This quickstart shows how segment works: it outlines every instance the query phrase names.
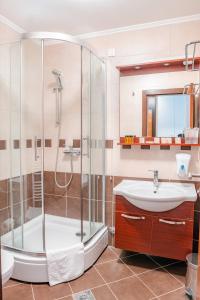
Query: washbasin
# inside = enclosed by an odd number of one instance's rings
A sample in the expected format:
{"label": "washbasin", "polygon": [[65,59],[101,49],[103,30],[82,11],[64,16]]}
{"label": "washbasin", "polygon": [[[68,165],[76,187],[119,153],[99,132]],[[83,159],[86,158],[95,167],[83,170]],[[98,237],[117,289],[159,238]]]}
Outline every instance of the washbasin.
{"label": "washbasin", "polygon": [[12,275],[14,267],[14,258],[11,254],[4,250],[1,250],[1,265],[2,279],[2,283],[3,285],[9,280]]}
{"label": "washbasin", "polygon": [[149,181],[124,180],[123,180],[121,183],[114,188],[113,193],[116,195],[120,195],[127,199],[131,203],[137,207],[144,210],[156,212],[161,212],[170,210],[175,208],[181,204],[186,201],[190,201],[195,202],[197,198],[196,190],[194,184],[186,183],[181,183],[163,182],[159,183],[158,188],[155,188],[153,182]]}

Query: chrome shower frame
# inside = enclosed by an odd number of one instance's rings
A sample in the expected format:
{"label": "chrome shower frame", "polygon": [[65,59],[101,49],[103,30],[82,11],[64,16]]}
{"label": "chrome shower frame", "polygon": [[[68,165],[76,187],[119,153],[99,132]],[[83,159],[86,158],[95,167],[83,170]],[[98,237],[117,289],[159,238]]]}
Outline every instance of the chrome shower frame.
{"label": "chrome shower frame", "polygon": [[[104,65],[105,69],[105,75],[106,73],[106,65],[105,60],[99,57],[95,53],[86,43],[78,38],[72,36],[67,34],[54,32],[32,32],[28,33],[23,33],[21,36],[21,40],[29,40],[33,39],[37,40],[41,40],[42,58],[42,73],[43,75],[44,58],[43,54],[44,50],[44,40],[56,40],[62,42],[66,42],[70,43],[75,44],[81,47],[81,51],[84,48],[88,50],[92,54],[98,58]],[[2,245],[3,249],[11,250],[15,252],[25,254],[34,257],[46,256],[45,233],[45,217],[44,202],[43,198],[42,212],[43,220],[43,251],[34,252],[30,252],[26,250],[20,248],[15,248],[14,246]],[[104,156],[104,160],[103,158],[104,163],[102,167],[103,175],[105,175],[105,171],[106,167],[105,162],[105,142],[103,144]],[[106,95],[105,93],[104,110],[104,116],[103,114],[104,121],[104,125],[106,121]],[[82,223],[83,217],[83,210],[81,207],[81,237],[83,237],[83,227]],[[105,200],[104,198],[103,207],[103,222],[105,227]],[[43,81],[42,90],[42,98],[44,98],[44,78],[42,74],[42,83]],[[44,147],[43,146],[42,155],[42,164],[44,168]],[[105,196],[105,181],[104,179],[102,192]],[[44,142],[44,125],[43,123],[42,134],[42,138]],[[87,245],[91,238],[92,239],[93,235],[83,244]],[[61,87],[55,87],[54,92],[59,89],[61,90]],[[42,104],[42,114],[44,114],[44,104]],[[105,125],[103,134],[104,142],[105,140]],[[81,200],[83,195],[82,186],[81,184]],[[105,90],[106,88],[106,74],[105,76]],[[82,102],[82,94],[81,92],[81,104]],[[81,157],[82,155],[82,147],[81,149]],[[44,186],[42,186],[42,187],[44,191]],[[96,233],[100,231],[100,228]],[[82,200],[81,205],[82,207]],[[82,85],[82,79],[81,82]],[[43,183],[43,177],[42,180]],[[82,73],[81,76],[82,78]],[[82,91],[82,86],[81,89]],[[81,134],[82,136],[82,131]]]}

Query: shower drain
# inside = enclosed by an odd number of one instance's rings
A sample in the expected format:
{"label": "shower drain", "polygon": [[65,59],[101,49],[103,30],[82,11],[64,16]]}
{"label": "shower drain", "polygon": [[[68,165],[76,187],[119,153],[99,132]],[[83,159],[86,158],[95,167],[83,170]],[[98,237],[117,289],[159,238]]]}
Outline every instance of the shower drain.
{"label": "shower drain", "polygon": [[[81,232],[77,232],[76,235],[77,236],[81,236]],[[87,233],[83,232],[83,236],[87,235],[85,234]]]}
{"label": "shower drain", "polygon": [[73,300],[95,300],[95,298],[91,291],[92,290],[85,290],[87,291],[83,291],[79,293],[73,295]]}

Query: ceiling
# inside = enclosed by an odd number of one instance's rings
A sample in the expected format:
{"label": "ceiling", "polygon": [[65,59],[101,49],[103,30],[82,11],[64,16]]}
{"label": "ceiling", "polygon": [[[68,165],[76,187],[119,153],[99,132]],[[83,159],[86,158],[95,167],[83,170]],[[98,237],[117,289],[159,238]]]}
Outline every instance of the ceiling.
{"label": "ceiling", "polygon": [[111,29],[150,22],[198,14],[200,13],[200,0],[128,0],[17,0],[0,0],[0,14],[24,29],[26,31],[54,31],[63,32],[75,35]]}

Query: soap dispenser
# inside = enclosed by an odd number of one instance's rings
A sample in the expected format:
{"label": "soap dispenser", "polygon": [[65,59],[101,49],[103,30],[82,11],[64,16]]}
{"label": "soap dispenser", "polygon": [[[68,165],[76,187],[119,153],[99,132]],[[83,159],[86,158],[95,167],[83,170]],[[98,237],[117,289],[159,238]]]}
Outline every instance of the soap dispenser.
{"label": "soap dispenser", "polygon": [[178,153],[177,155],[176,153],[177,170],[177,174],[179,177],[184,178],[188,177],[189,172],[189,168],[191,157],[191,155],[186,153]]}

